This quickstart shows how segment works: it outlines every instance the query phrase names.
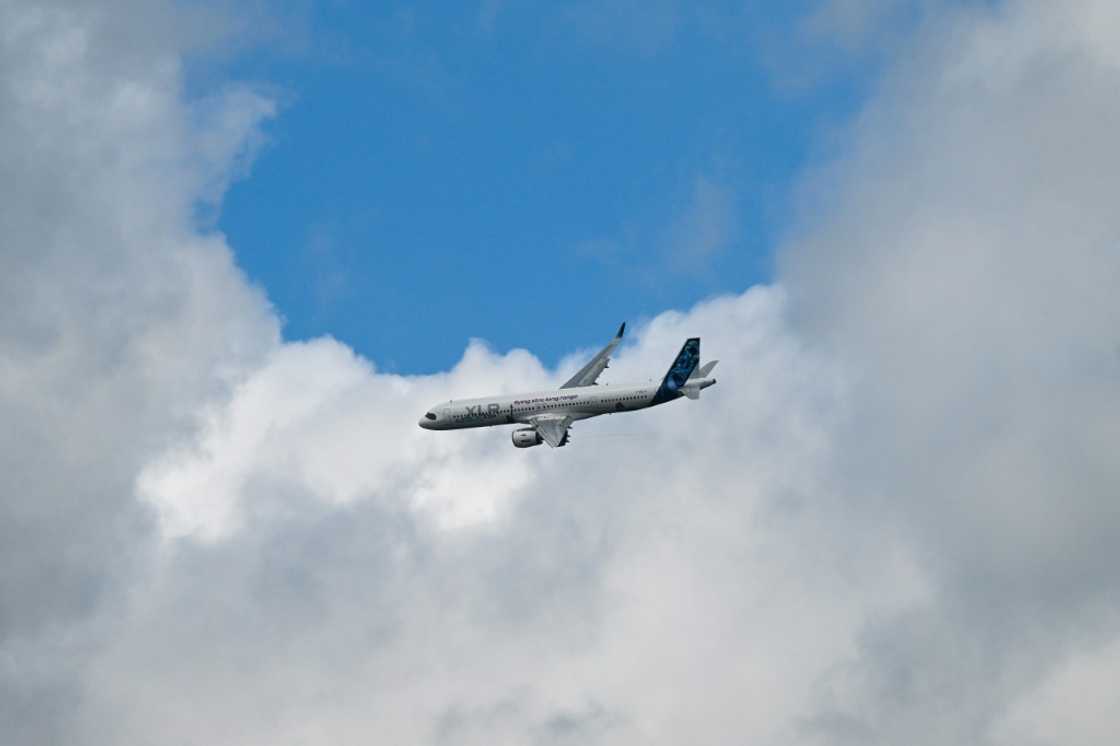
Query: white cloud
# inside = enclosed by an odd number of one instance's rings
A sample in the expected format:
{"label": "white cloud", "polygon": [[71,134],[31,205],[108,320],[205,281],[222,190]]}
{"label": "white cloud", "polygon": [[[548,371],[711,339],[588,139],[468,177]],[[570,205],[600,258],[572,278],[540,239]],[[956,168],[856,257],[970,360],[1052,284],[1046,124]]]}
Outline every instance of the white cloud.
{"label": "white cloud", "polygon": [[1111,205],[1120,158],[1113,136],[1120,117],[1112,90],[1120,74],[1111,51],[1099,43],[1102,4],[1016,2],[954,14],[917,41],[913,56],[889,75],[882,93],[854,125],[849,153],[816,181],[806,214],[814,216],[781,256],[784,279],[796,299],[800,329],[844,358],[852,375],[852,419],[840,436],[845,440],[844,471],[854,476],[852,508],[902,534],[940,589],[935,602],[873,627],[855,666],[858,695],[835,713],[860,743],[986,742],[997,727],[1001,712],[1084,637],[1083,627],[1110,610],[1116,581],[1101,569],[1110,562],[1120,527],[1111,506],[1120,478],[1108,433],[1116,430],[1120,369],[1114,350],[1120,310],[1113,287],[1120,272],[1117,216]]}
{"label": "white cloud", "polygon": [[1117,714],[1120,709],[1120,691],[1115,685],[1117,673],[1120,669],[1120,640],[1115,640],[1103,648],[1095,646],[1089,651],[1079,651],[1063,664],[1035,690],[1018,701],[1002,721],[995,742],[1002,744],[1020,744],[1030,746],[1056,746],[1067,743],[1089,744],[1110,742],[1116,736]]}
{"label": "white cloud", "polygon": [[[127,628],[98,660],[87,717],[102,724],[127,701],[139,715],[119,721],[122,740],[138,740],[159,722],[192,742],[222,740],[224,724],[236,716],[252,741],[355,737],[372,731],[393,741],[507,742],[602,739],[673,743],[698,730],[716,737],[727,727],[779,743],[825,663],[848,651],[865,606],[894,605],[906,587],[887,572],[872,588],[853,585],[867,553],[839,551],[817,519],[840,508],[823,500],[810,518],[805,504],[823,483],[828,447],[822,415],[836,396],[831,372],[786,335],[780,292],[759,289],[654,320],[610,369],[615,380],[664,369],[686,331],[697,332],[723,356],[725,396],[648,414],[632,439],[606,440],[611,422],[583,423],[565,451],[517,452],[501,432],[430,433],[414,426],[425,405],[454,393],[546,382],[539,365],[523,352],[500,358],[475,345],[448,375],[408,379],[377,373],[332,341],[285,346],[241,388],[195,447],[157,463],[147,493],[171,515],[172,534],[207,540],[174,542],[156,586],[140,596]],[[188,649],[235,660],[215,666],[163,650],[170,638]],[[143,674],[155,658],[159,682]]]}
{"label": "white cloud", "polygon": [[64,740],[82,690],[77,675],[103,637],[90,619],[120,600],[134,574],[143,570],[153,540],[147,512],[132,497],[131,483],[147,461],[193,428],[199,405],[216,400],[276,342],[279,330],[263,296],[246,284],[220,237],[198,234],[189,225],[195,202],[224,182],[229,158],[267,110],[267,103],[244,92],[215,98],[205,107],[220,128],[192,127],[197,110],[181,97],[181,63],[171,14],[149,3],[122,3],[109,7],[57,3],[7,4],[0,5],[0,159],[4,198],[0,203],[0,298],[0,421],[0,465],[5,475],[0,517],[0,726],[12,743]]}
{"label": "white cloud", "polygon": [[[478,342],[470,347],[458,367],[449,374],[416,379],[374,372],[372,365],[331,339],[278,346],[259,370],[238,387],[232,400],[209,411],[197,442],[185,443],[150,464],[139,476],[139,493],[158,507],[166,534],[173,536],[195,535],[211,539],[227,537],[244,527],[240,516],[255,478],[289,486],[336,506],[381,495],[438,511],[442,521],[456,524],[493,516],[496,504],[525,483],[529,473],[524,461],[510,448],[481,450],[486,441],[477,433],[456,445],[448,439],[434,439],[415,425],[424,409],[458,391],[466,394],[483,386],[502,391],[546,378],[538,362],[521,351],[499,359]],[[461,480],[477,469],[483,470],[478,480]]]}
{"label": "white cloud", "polygon": [[[414,424],[428,404],[451,397],[551,384],[563,378],[523,351],[498,356],[476,341],[452,371],[422,378],[386,374],[333,339],[284,344],[266,300],[243,280],[221,236],[200,232],[191,217],[199,200],[214,200],[243,167],[272,104],[249,90],[186,103],[181,82],[182,40],[169,7],[137,3],[137,16],[67,4],[0,6],[0,159],[3,181],[0,352],[0,466],[7,479],[0,505],[0,727],[15,743],[566,743],[1006,743],[1033,734],[1040,742],[1095,743],[1118,727],[1103,686],[1115,672],[1116,463],[1110,452],[1118,421],[1116,188],[1115,13],[1106,3],[1021,3],[951,15],[925,31],[852,128],[845,157],[816,177],[806,217],[782,254],[782,284],[660,315],[634,332],[607,376],[616,381],[659,375],[686,335],[701,334],[706,357],[720,357],[719,385],[703,396],[636,416],[579,423],[569,449],[516,451],[502,432],[426,433]],[[1071,727],[1047,733],[1035,708]]]}

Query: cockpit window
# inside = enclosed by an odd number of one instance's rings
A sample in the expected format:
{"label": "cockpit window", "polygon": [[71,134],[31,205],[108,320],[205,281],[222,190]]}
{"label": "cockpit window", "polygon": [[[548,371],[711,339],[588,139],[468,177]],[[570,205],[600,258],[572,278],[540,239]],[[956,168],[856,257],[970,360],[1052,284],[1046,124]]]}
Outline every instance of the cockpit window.
{"label": "cockpit window", "polygon": [[427,412],[425,415],[426,418],[433,421],[437,419],[437,417],[435,414],[431,412]]}

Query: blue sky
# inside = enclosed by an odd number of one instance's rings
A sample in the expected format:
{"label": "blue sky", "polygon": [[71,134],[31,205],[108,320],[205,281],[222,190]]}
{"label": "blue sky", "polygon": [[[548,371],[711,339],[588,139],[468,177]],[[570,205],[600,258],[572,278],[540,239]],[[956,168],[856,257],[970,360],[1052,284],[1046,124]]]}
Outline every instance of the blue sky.
{"label": "blue sky", "polygon": [[233,185],[218,220],[249,277],[264,287],[286,322],[285,336],[293,340],[332,334],[389,371],[408,373],[442,370],[455,363],[470,337],[483,338],[499,350],[525,346],[551,365],[571,350],[602,343],[622,319],[635,323],[658,312],[771,279],[771,253],[785,226],[793,188],[810,154],[819,155],[821,135],[852,112],[870,75],[857,66],[795,90],[773,77],[773,56],[808,54],[806,45],[791,44],[802,9],[775,3],[770,11],[743,11],[740,3],[679,4],[614,1],[549,9],[526,2],[484,2],[480,5],[335,3],[293,11],[282,42],[258,47],[233,62],[236,77],[281,91],[285,106],[267,128],[269,141],[247,178]]}

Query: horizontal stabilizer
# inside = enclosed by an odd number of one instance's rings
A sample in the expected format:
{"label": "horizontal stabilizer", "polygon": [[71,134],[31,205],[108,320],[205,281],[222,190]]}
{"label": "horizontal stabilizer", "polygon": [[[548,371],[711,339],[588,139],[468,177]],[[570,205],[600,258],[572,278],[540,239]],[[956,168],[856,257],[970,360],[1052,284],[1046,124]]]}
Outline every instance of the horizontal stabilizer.
{"label": "horizontal stabilizer", "polygon": [[707,378],[719,361],[718,360],[713,360],[694,370],[689,379]]}

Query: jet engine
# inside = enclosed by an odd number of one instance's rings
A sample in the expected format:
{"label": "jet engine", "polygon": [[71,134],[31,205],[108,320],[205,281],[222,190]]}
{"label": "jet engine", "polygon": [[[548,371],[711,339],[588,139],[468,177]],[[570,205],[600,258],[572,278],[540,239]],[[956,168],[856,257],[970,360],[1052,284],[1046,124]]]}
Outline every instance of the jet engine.
{"label": "jet engine", "polygon": [[537,446],[543,442],[540,436],[534,428],[523,428],[512,431],[512,441],[515,447],[522,448],[527,448]]}

